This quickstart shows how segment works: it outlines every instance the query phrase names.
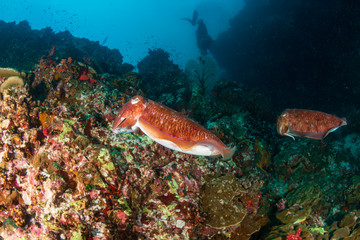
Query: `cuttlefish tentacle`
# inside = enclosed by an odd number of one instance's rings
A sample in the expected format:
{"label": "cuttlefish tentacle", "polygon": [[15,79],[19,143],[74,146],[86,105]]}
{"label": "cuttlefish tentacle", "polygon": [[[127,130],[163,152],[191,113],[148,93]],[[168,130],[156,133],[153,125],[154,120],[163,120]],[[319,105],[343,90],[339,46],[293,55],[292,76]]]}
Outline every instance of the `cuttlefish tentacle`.
{"label": "cuttlefish tentacle", "polygon": [[225,159],[231,158],[237,147],[229,148],[218,138],[212,133],[194,121],[167,107],[150,100],[146,101],[142,96],[135,96],[120,110],[118,115],[115,120],[113,127],[113,132],[129,132],[129,129],[133,130],[139,128],[148,136],[160,144],[171,149],[186,153],[195,155],[212,156],[221,155]]}
{"label": "cuttlefish tentacle", "polygon": [[289,132],[282,134],[289,137],[291,137],[294,141],[295,139],[294,135],[295,137],[295,135]]}

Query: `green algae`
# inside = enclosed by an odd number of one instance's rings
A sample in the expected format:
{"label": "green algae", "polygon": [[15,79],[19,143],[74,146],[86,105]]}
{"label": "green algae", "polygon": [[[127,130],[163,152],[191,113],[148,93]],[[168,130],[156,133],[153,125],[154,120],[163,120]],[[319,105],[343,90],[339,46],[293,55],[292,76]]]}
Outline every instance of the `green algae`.
{"label": "green algae", "polygon": [[67,135],[69,132],[73,132],[74,131],[73,126],[77,121],[75,120],[64,120],[63,123],[63,130],[59,136],[59,140],[65,143],[66,142],[68,142],[70,140]]}
{"label": "green algae", "polygon": [[322,227],[310,227],[308,230],[312,232],[321,234],[323,235],[327,233],[327,231]]}

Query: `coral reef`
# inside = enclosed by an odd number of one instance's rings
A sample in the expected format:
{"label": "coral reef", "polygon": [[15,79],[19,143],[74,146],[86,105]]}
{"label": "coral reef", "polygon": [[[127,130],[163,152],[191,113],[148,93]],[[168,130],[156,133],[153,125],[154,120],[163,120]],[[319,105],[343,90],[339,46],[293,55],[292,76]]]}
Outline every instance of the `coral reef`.
{"label": "coral reef", "polygon": [[234,176],[229,174],[221,176],[211,174],[204,176],[205,182],[200,190],[200,206],[201,212],[205,219],[204,224],[216,229],[236,228],[233,235],[233,239],[249,239],[251,235],[260,230],[261,227],[266,224],[267,219],[263,214],[258,214],[258,210],[261,200],[261,194],[258,189],[262,187],[262,182],[241,181]]}
{"label": "coral reef", "polygon": [[240,201],[238,201],[237,196],[248,194],[245,190],[234,176],[230,175],[226,175],[221,177],[217,177],[205,176],[206,182],[202,188],[200,197],[201,201],[202,212],[204,213],[206,220],[206,224],[212,227],[217,228],[223,228],[231,226],[238,225],[243,221],[246,215],[246,212]]}
{"label": "coral reef", "polygon": [[[54,33],[50,27],[39,30],[32,30],[27,21],[22,21],[17,24],[13,22],[9,23],[0,20],[0,31],[2,34],[0,41],[0,66],[7,66],[27,71],[31,70],[32,66],[43,56],[51,55],[52,58],[64,59],[70,56],[76,61],[85,62],[90,65],[99,73],[123,74],[132,71],[134,67],[129,64],[123,64],[123,57],[117,49],[110,49],[101,45],[97,42],[90,41],[84,38],[76,38],[68,31]],[[53,45],[56,49],[52,47]]]}
{"label": "coral reef", "polygon": [[158,48],[159,49],[149,49],[148,55],[141,60],[137,65],[139,72],[143,80],[143,88],[148,97],[153,100],[162,103],[179,111],[180,111],[186,108],[191,94],[190,85],[186,80],[185,75],[180,68],[169,59],[170,55],[162,49]]}
{"label": "coral reef", "polygon": [[[265,221],[260,221],[255,230],[247,222],[263,218],[256,213],[260,203],[260,186],[245,177],[239,183],[243,189],[237,203],[244,213],[243,222],[240,226],[210,226],[204,222],[211,221],[202,210],[200,196],[206,191],[207,181],[225,182],[233,168],[232,162],[210,162],[206,159],[178,153],[164,148],[141,134],[126,134],[116,137],[111,131],[112,122],[118,109],[133,95],[137,93],[133,87],[140,83],[136,74],[129,74],[122,77],[104,76],[100,77],[88,66],[69,58],[57,61],[43,57],[25,79],[25,86],[4,89],[0,103],[1,115],[1,166],[0,182],[2,191],[0,197],[1,215],[0,236],[5,239],[12,238],[88,238],[107,239],[111,238],[171,239],[205,238],[224,234],[228,235],[240,228],[246,228],[247,237],[264,225]],[[121,83],[129,87],[125,91],[131,95],[120,92],[112,86]],[[218,176],[211,176],[217,168]],[[255,186],[250,191],[249,186]],[[233,176],[234,183],[238,182]]]}
{"label": "coral reef", "polygon": [[[190,155],[170,150],[158,144],[140,132],[115,135],[111,129],[118,110],[134,95],[165,93],[175,97],[175,82],[170,83],[167,93],[161,86],[151,92],[145,81],[154,76],[166,76],[160,82],[170,81],[166,69],[151,70],[152,61],[159,61],[157,54],[167,61],[169,56],[159,50],[153,53],[157,58],[142,62],[149,65],[139,73],[115,74],[101,74],[89,65],[69,56],[62,59],[51,57],[42,57],[25,76],[16,71],[11,74],[21,75],[24,85],[2,89],[0,98],[0,239],[231,239],[235,240],[262,239],[348,239],[355,240],[360,238],[359,206],[360,200],[360,184],[358,158],[358,137],[357,133],[337,132],[321,143],[307,138],[297,141],[277,137],[272,110],[262,114],[264,108],[271,108],[268,101],[257,92],[247,92],[246,88],[233,82],[221,80],[216,84],[214,93],[205,93],[198,90],[198,86],[193,86],[188,99],[183,102],[188,115],[201,122],[224,142],[236,145],[238,149],[232,159],[209,158]],[[183,72],[169,63],[170,70],[173,66],[177,77],[182,76]],[[158,95],[154,100],[163,99],[166,103],[165,95]],[[7,80],[8,76],[1,78],[1,82]]]}

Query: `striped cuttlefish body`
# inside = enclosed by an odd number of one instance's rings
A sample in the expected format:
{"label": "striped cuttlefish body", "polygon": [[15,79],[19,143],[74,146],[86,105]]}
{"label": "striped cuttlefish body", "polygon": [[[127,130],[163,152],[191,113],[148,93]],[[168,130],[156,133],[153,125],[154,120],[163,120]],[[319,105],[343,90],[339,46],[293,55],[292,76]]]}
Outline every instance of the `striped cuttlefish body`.
{"label": "striped cuttlefish body", "polygon": [[339,118],[333,115],[317,111],[300,109],[287,109],[278,117],[277,124],[277,130],[280,135],[288,136],[294,139],[295,136],[299,137],[303,137],[320,140],[324,139],[328,134],[336,130],[342,126],[347,125],[347,122],[345,118]]}
{"label": "striped cuttlefish body", "polygon": [[222,155],[223,159],[230,159],[236,150],[236,147],[230,148],[225,145],[221,140],[208,130],[189,118],[188,118],[176,111],[150,100],[146,101],[144,97],[140,96],[135,96],[128,101],[119,111],[112,128],[113,132],[118,133],[132,132],[139,128],[149,137],[158,143],[170,149],[193,155],[212,156]]}

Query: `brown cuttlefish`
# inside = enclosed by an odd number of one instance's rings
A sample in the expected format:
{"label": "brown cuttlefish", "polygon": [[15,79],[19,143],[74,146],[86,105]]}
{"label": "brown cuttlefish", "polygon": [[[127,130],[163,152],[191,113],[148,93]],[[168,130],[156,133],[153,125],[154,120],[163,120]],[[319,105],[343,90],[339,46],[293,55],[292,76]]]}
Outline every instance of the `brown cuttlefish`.
{"label": "brown cuttlefish", "polygon": [[213,156],[221,155],[225,159],[230,159],[236,150],[236,147],[230,148],[225,145],[217,136],[191,119],[186,117],[178,112],[165,106],[151,100],[147,100],[141,96],[135,96],[128,101],[120,110],[114,122],[112,129],[114,133],[121,133],[132,132],[139,128],[149,137],[158,143],[168,148],[192,155]]}
{"label": "brown cuttlefish", "polygon": [[278,117],[277,124],[277,132],[281,135],[288,136],[294,139],[294,137],[303,137],[320,140],[324,139],[328,134],[338,129],[339,127],[347,125],[347,122],[345,118],[339,118],[333,115],[317,111],[300,109],[287,109]]}

